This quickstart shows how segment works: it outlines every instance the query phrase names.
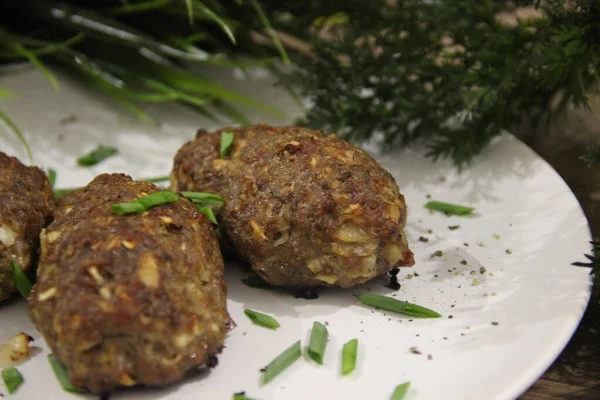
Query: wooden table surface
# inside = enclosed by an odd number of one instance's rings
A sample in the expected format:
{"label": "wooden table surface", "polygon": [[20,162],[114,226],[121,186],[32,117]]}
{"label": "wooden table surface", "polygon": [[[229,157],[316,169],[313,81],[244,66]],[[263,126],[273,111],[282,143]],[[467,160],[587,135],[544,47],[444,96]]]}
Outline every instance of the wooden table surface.
{"label": "wooden table surface", "polygon": [[[592,109],[596,112],[573,111],[544,131],[532,132],[524,128],[517,135],[552,165],[568,184],[579,200],[589,221],[593,237],[600,238],[600,166],[593,169],[588,168],[579,158],[587,146],[600,146],[600,96],[592,100]],[[582,321],[572,339],[560,356],[549,369],[520,399],[524,400],[570,399],[577,400],[600,400],[600,276],[596,276],[591,299]],[[583,256],[573,261],[584,261]]]}

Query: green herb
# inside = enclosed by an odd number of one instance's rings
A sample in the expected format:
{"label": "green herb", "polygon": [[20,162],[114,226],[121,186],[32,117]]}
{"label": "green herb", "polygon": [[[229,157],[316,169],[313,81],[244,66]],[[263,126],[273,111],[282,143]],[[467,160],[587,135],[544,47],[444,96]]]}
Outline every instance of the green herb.
{"label": "green herb", "polygon": [[83,156],[78,159],[77,162],[80,166],[92,166],[97,164],[109,157],[110,157],[118,153],[118,151],[115,147],[105,146],[99,145],[97,148]]}
{"label": "green herb", "polygon": [[67,371],[63,365],[58,360],[54,354],[50,354],[48,357],[49,362],[56,377],[59,382],[64,390],[68,392],[75,393],[80,393],[84,390],[74,386],[70,381]]}
{"label": "green herb", "polygon": [[209,221],[216,225],[218,225],[218,221],[211,207],[207,205],[197,205],[199,211],[205,215]]}
{"label": "green herb", "polygon": [[30,163],[33,165],[34,161],[30,145],[29,144],[23,133],[15,123],[0,109],[0,121],[4,122],[13,132],[17,137],[22,144],[25,149]]}
{"label": "green herb", "polygon": [[410,382],[406,382],[397,386],[390,400],[403,400],[405,397],[408,391],[410,386]]}
{"label": "green herb", "polygon": [[66,188],[64,189],[54,189],[54,193],[55,197],[59,198],[77,189],[78,188]]}
{"label": "green herb", "polygon": [[[591,241],[590,243],[592,246],[592,254],[583,254],[590,262],[575,262],[571,265],[582,267],[590,267],[590,274],[592,274],[600,272],[600,241]],[[512,250],[508,249],[506,251],[507,254],[512,254]]]}
{"label": "green herb", "polygon": [[233,400],[253,400],[245,395],[245,392],[241,392],[239,393],[235,393],[233,396]]}
{"label": "green herb", "polygon": [[363,292],[356,295],[356,296],[361,303],[372,307],[416,317],[427,318],[441,318],[440,314],[434,311],[424,307],[381,295],[367,292]]}
{"label": "green herb", "polygon": [[254,400],[250,398],[246,396],[245,396],[244,392],[240,392],[242,393],[237,393],[233,395],[233,400]]}
{"label": "green herb", "polygon": [[311,336],[308,348],[308,353],[311,358],[318,364],[323,365],[324,356],[328,340],[328,331],[326,327],[322,324],[315,321],[312,329]]}
{"label": "green herb", "polygon": [[11,259],[11,263],[13,272],[13,277],[15,286],[20,294],[21,294],[23,298],[28,299],[32,288],[32,283],[28,276],[26,275],[15,261]]}
{"label": "green herb", "polygon": [[47,174],[49,182],[51,187],[54,188],[56,181],[57,174],[55,170],[51,168],[48,169],[48,174]]}
{"label": "green herb", "polygon": [[170,176],[160,176],[162,177],[157,177],[142,179],[139,181],[150,183],[158,183],[171,180],[170,179]]}
{"label": "green herb", "polygon": [[248,309],[243,310],[247,316],[255,323],[262,326],[273,329],[274,330],[279,329],[280,325],[276,319],[268,315],[255,311]]}
{"label": "green herb", "polygon": [[594,147],[596,148],[589,147],[586,149],[586,153],[580,158],[587,162],[590,168],[600,165],[600,147]]}
{"label": "green herb", "polygon": [[262,370],[263,374],[263,383],[266,384],[273,380],[277,376],[285,370],[301,357],[301,343],[299,339],[278,356]]}
{"label": "green herb", "polygon": [[221,134],[220,149],[220,157],[226,157],[230,152],[232,144],[234,140],[234,133],[232,132],[222,132]]}
{"label": "green herb", "polygon": [[23,378],[19,371],[15,368],[7,368],[2,370],[1,375],[9,394],[14,393],[17,388],[23,383]]}
{"label": "green herb", "polygon": [[424,206],[431,210],[443,212],[456,215],[466,215],[471,214],[474,208],[442,202],[436,201],[430,201]]}
{"label": "green herb", "polygon": [[179,197],[175,193],[168,191],[159,191],[148,195],[134,201],[122,203],[114,204],[111,207],[116,214],[121,215],[143,212],[152,207],[178,201]]}
{"label": "green herb", "polygon": [[193,192],[185,191],[180,193],[181,195],[196,203],[207,203],[220,204],[224,204],[224,199],[220,196],[215,194],[198,192]]}
{"label": "green herb", "polygon": [[342,352],[342,375],[347,375],[351,373],[355,370],[356,364],[357,355],[358,347],[358,339],[353,339],[344,344]]}

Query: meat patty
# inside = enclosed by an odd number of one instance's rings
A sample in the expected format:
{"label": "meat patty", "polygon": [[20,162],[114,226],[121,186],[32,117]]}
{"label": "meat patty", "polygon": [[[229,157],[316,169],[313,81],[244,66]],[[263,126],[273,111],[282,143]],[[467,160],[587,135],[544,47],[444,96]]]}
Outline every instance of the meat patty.
{"label": "meat patty", "polygon": [[15,158],[0,152],[0,203],[1,207],[0,216],[0,302],[16,291],[12,270],[11,260],[15,261],[23,271],[30,271],[33,267],[37,258],[39,247],[39,235],[41,230],[50,219],[55,203],[52,188],[44,172],[36,167],[26,167]]}
{"label": "meat patty", "polygon": [[[396,267],[415,264],[403,230],[406,220],[406,206],[393,177],[364,151],[332,135],[308,129],[293,127],[278,128],[264,125],[241,128],[227,128],[214,132],[199,131],[196,138],[183,146],[176,155],[171,178],[171,189],[178,191],[207,191],[221,194],[226,201],[219,214],[226,236],[242,258],[250,262],[254,271],[271,285],[297,287],[328,286],[351,287],[388,272]],[[235,138],[229,156],[219,157],[221,132],[233,132]]]}
{"label": "meat patty", "polygon": [[66,367],[73,385],[99,393],[107,393],[119,386],[145,385],[162,386],[180,380],[187,371],[196,367],[214,365],[227,333],[229,318],[226,308],[226,288],[223,277],[223,261],[212,226],[195,205],[183,198],[175,202],[154,207],[145,212],[123,216],[113,214],[111,204],[131,201],[159,190],[154,184],[133,181],[123,174],[97,176],[87,187],[76,190],[60,199],[54,221],[41,235],[42,249],[37,281],[29,301],[29,310],[33,321],[57,357]]}

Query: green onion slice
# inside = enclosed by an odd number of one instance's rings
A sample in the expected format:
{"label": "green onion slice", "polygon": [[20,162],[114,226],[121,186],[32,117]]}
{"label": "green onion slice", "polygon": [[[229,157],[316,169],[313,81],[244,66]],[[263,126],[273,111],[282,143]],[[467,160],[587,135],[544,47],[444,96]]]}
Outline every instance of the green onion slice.
{"label": "green onion slice", "polygon": [[362,292],[356,296],[360,302],[366,305],[393,312],[404,314],[411,316],[425,318],[441,318],[440,314],[430,309],[417,305],[381,295],[372,293]]}
{"label": "green onion slice", "polygon": [[447,203],[436,201],[430,201],[424,206],[431,210],[443,212],[456,215],[466,215],[471,214],[474,209],[475,208]]}
{"label": "green onion slice", "polygon": [[410,382],[406,382],[397,386],[393,394],[392,395],[391,400],[403,400],[405,397],[408,391],[410,386]]}
{"label": "green onion slice", "polygon": [[293,344],[289,347],[266,366],[263,371],[263,382],[264,384],[268,383],[285,370],[301,357],[301,349],[300,340],[299,340]]}
{"label": "green onion slice", "polygon": [[342,352],[342,375],[347,375],[351,373],[355,370],[356,364],[357,355],[358,347],[358,339],[353,339],[344,344]]}
{"label": "green onion slice", "polygon": [[233,396],[233,400],[253,400],[245,395],[245,392],[241,392],[239,393],[235,393]]}
{"label": "green onion slice", "polygon": [[56,377],[59,382],[64,390],[68,392],[74,393],[78,393],[83,392],[83,389],[78,388],[74,386],[70,381],[67,371],[64,366],[60,363],[54,354],[50,354],[48,357],[49,362]]}
{"label": "green onion slice", "polygon": [[13,260],[11,260],[13,275],[15,286],[20,294],[21,294],[23,298],[28,299],[29,296],[32,289],[32,283],[28,276],[24,273],[17,263]]}
{"label": "green onion slice", "polygon": [[196,203],[207,203],[224,204],[224,198],[216,194],[197,192],[193,192],[185,191],[180,193],[181,195]]}
{"label": "green onion slice", "polygon": [[198,207],[199,211],[205,215],[209,221],[217,225],[218,225],[218,222],[214,213],[211,207],[207,205],[198,205]]}
{"label": "green onion slice", "polygon": [[78,188],[66,188],[64,189],[54,189],[54,193],[55,197],[59,198],[77,189]]}
{"label": "green onion slice", "polygon": [[311,334],[311,336],[308,348],[308,353],[311,358],[317,363],[323,366],[323,360],[328,340],[328,331],[326,327],[322,324],[318,322],[314,322]]}
{"label": "green onion slice", "polygon": [[155,177],[143,179],[141,179],[142,182],[153,183],[158,183],[168,181],[170,180],[170,176],[162,176],[158,177]]}
{"label": "green onion slice", "polygon": [[56,181],[57,174],[55,170],[51,168],[49,168],[48,171],[47,176],[51,187],[54,188]]}
{"label": "green onion slice", "polygon": [[225,156],[229,155],[234,138],[234,133],[232,132],[222,132],[221,134],[220,151],[220,157],[225,157]]}
{"label": "green onion slice", "polygon": [[7,368],[2,370],[1,375],[9,394],[12,394],[23,382],[22,376],[19,371],[15,368],[11,367],[12,368]]}
{"label": "green onion slice", "polygon": [[114,155],[118,153],[117,148],[108,146],[99,145],[97,148],[81,157],[77,161],[80,166],[91,166],[95,165],[109,157]]}
{"label": "green onion slice", "polygon": [[247,316],[255,323],[262,326],[276,330],[280,325],[276,319],[268,315],[255,311],[248,309],[243,310]]}
{"label": "green onion slice", "polygon": [[169,203],[176,202],[179,198],[175,193],[168,191],[159,191],[148,195],[131,202],[114,204],[111,206],[114,212],[119,215],[122,215],[142,212],[152,207]]}

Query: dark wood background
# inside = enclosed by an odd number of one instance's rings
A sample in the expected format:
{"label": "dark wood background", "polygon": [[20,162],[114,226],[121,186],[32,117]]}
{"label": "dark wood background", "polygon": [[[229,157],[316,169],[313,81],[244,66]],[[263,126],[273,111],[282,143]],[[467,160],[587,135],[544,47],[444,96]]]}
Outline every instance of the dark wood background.
{"label": "dark wood background", "polygon": [[[525,128],[515,134],[550,163],[569,185],[581,204],[590,224],[593,237],[600,238],[600,166],[590,169],[579,157],[584,153],[586,146],[600,146],[600,95],[591,102],[593,112],[582,110],[573,110],[543,132],[533,132]],[[597,276],[591,299],[580,326],[563,352],[550,368],[520,399],[524,400],[572,399],[577,400],[600,400],[600,276]]]}

